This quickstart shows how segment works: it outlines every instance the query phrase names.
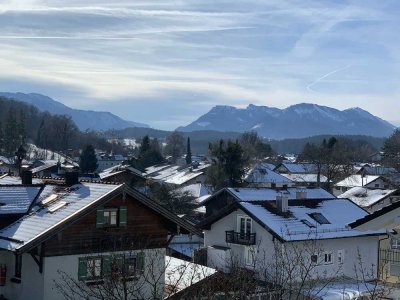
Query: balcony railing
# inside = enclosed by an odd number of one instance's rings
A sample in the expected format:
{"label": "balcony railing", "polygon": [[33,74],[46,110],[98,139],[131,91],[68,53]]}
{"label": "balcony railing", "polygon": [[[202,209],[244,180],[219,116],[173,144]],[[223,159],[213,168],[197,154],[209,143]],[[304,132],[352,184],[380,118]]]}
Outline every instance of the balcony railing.
{"label": "balcony railing", "polygon": [[251,233],[246,234],[233,231],[226,231],[226,242],[229,243],[245,245],[255,245],[256,243],[256,234],[254,233],[249,234]]}

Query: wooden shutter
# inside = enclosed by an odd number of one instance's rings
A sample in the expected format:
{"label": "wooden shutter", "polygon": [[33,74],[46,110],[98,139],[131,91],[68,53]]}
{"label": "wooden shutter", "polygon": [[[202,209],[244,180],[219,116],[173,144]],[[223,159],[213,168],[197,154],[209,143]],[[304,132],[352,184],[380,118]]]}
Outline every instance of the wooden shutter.
{"label": "wooden shutter", "polygon": [[107,278],[110,277],[111,271],[111,257],[106,255],[102,257],[102,274],[103,278]]}
{"label": "wooden shutter", "polygon": [[119,210],[119,226],[122,227],[126,227],[127,225],[127,207],[120,207]]}
{"label": "wooden shutter", "polygon": [[78,280],[81,281],[85,281],[87,278],[87,259],[85,258],[79,258],[78,273]]}
{"label": "wooden shutter", "polygon": [[97,209],[96,218],[96,227],[98,228],[102,228],[104,224],[104,210],[102,209]]}
{"label": "wooden shutter", "polygon": [[137,266],[137,270],[138,274],[142,274],[144,272],[145,256],[144,252],[139,252],[137,255],[137,262],[136,260]]}

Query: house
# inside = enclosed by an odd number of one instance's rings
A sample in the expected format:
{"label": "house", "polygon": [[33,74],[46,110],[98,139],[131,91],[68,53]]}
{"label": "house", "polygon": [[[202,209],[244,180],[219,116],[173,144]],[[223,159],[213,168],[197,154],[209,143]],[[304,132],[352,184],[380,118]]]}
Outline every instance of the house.
{"label": "house", "polygon": [[253,201],[265,201],[274,200],[279,196],[284,196],[288,197],[289,201],[305,199],[331,199],[336,197],[322,188],[289,188],[285,189],[261,188],[227,188],[219,191],[214,194],[203,202],[202,204],[206,209],[206,217],[208,217],[219,212],[220,210],[224,209],[234,202]]}
{"label": "house", "polygon": [[385,230],[389,234],[386,236],[381,238],[379,244],[379,262],[378,267],[380,279],[387,282],[398,284],[400,275],[400,233],[399,235],[400,229],[400,202],[396,202],[370,214],[356,220],[349,224],[349,227],[356,230],[365,232],[373,230]]}
{"label": "house", "polygon": [[354,187],[363,187],[381,189],[392,189],[393,187],[383,176],[373,175],[363,175],[357,174],[355,175],[351,175],[339,182],[334,185],[333,194],[337,196],[345,192]]}
{"label": "house", "polygon": [[123,165],[121,164],[116,166],[109,168],[105,170],[99,174],[100,180],[103,182],[124,183],[131,187],[143,185],[146,179],[140,171],[128,165]]}
{"label": "house", "polygon": [[294,183],[294,186],[302,187],[307,186],[311,187],[322,186],[326,185],[328,182],[328,178],[320,173],[319,177],[318,174],[298,173],[300,174],[282,174],[282,177],[283,176],[290,180]]}
{"label": "house", "polygon": [[0,156],[0,175],[9,173],[12,174],[17,174],[18,172],[18,168],[17,168],[15,163],[13,160],[3,156]]}
{"label": "house", "polygon": [[110,154],[100,153],[96,155],[98,167],[96,171],[97,172],[101,172],[112,167],[116,166],[121,164],[125,159],[122,155],[114,154]]}
{"label": "house", "polygon": [[391,167],[386,167],[379,165],[366,165],[357,171],[357,174],[364,175],[390,175],[400,175],[398,171],[395,168]]}
{"label": "house", "polygon": [[[333,197],[329,199],[289,199],[289,194],[277,195],[276,200],[261,200],[256,197],[244,197],[240,200],[232,202],[207,218],[200,224],[204,230],[204,242],[207,249],[207,266],[228,272],[233,264],[255,271],[260,279],[275,283],[278,278],[272,277],[289,266],[286,271],[297,270],[291,275],[296,281],[305,279],[300,277],[302,265],[312,265],[309,279],[314,279],[323,274],[327,279],[344,276],[352,278],[359,278],[355,266],[361,256],[365,267],[372,268],[377,265],[379,236],[386,234],[381,230],[370,230],[365,232],[349,229],[346,225],[355,219],[365,217],[368,213],[348,199],[338,199]],[[370,279],[376,278],[376,270],[370,275]]]}
{"label": "house", "polygon": [[382,208],[400,200],[400,193],[397,189],[393,189],[389,190],[372,188],[362,187],[353,187],[344,193],[338,196],[338,198],[346,198],[351,200],[358,205],[366,210],[371,213]]}
{"label": "house", "polygon": [[[158,298],[162,297],[164,286],[164,259],[167,246],[172,236],[179,233],[201,234],[192,225],[157,204],[139,192],[123,184],[79,183],[77,173],[67,173],[65,182],[48,183],[39,185],[31,184],[28,177],[23,177],[25,181],[19,185],[0,186],[0,246],[0,263],[2,270],[6,270],[4,285],[0,286],[0,294],[7,299],[64,299],[58,288],[69,282],[74,282],[76,289],[80,288],[84,291],[92,291],[107,286],[110,293],[125,281],[130,285],[141,286],[135,292]],[[146,276],[154,276],[160,279],[150,286]],[[105,282],[114,282],[111,289]]]}
{"label": "house", "polygon": [[283,174],[283,173],[288,174],[299,174],[316,173],[318,172],[318,168],[316,164],[308,163],[299,163],[287,162],[283,162],[275,168],[274,171]]}
{"label": "house", "polygon": [[286,187],[291,187],[295,184],[291,180],[285,177],[280,174],[273,171],[263,164],[258,164],[252,168],[246,175],[244,181],[248,186],[253,187],[271,187],[275,188]]}

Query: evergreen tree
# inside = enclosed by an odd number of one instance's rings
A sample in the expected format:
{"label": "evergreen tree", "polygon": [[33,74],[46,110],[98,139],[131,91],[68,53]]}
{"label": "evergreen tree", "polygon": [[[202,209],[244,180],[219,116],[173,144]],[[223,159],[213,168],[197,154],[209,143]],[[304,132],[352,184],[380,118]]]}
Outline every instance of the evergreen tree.
{"label": "evergreen tree", "polygon": [[161,153],[161,148],[159,143],[157,139],[150,140],[149,136],[146,135],[142,140],[141,144],[139,148],[139,152],[138,157],[131,160],[130,163],[132,166],[142,171],[144,171],[148,167],[156,164],[163,163],[164,159]]}
{"label": "evergreen tree", "polygon": [[214,157],[213,165],[208,169],[206,181],[216,190],[225,187],[232,187],[239,186],[242,180],[244,173],[244,168],[247,162],[243,150],[238,141],[233,142],[229,140],[226,142],[223,140],[210,145],[209,148],[210,155]]}
{"label": "evergreen tree", "polygon": [[383,157],[383,161],[386,166],[393,167],[400,171],[400,129],[396,129],[392,135],[386,140],[382,149],[384,153]]}
{"label": "evergreen tree", "polygon": [[190,146],[190,137],[188,137],[187,140],[187,145],[186,158],[185,156],[186,160],[186,164],[189,165],[192,163],[191,144]]}
{"label": "evergreen tree", "polygon": [[4,140],[5,154],[8,156],[13,156],[19,144],[18,141],[18,129],[15,110],[11,107],[10,109],[7,116],[6,121],[4,132]]}
{"label": "evergreen tree", "polygon": [[87,145],[83,150],[80,156],[80,168],[82,173],[89,173],[94,172],[97,168],[98,166],[95,151],[92,145]]}

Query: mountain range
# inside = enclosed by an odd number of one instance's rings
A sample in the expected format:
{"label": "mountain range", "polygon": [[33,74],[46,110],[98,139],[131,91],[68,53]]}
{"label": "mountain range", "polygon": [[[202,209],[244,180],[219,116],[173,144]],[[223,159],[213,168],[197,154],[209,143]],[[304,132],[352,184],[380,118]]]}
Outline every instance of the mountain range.
{"label": "mountain range", "polygon": [[301,103],[282,109],[264,106],[249,105],[245,108],[238,108],[230,106],[215,106],[207,113],[198,118],[197,120],[186,126],[176,129],[185,132],[204,130],[231,131],[237,132],[256,131],[260,136],[273,139],[300,138],[326,134],[345,135],[365,135],[379,137],[386,137],[393,133],[395,126],[384,120],[358,107],[344,110],[340,110],[320,105],[305,103]]}
{"label": "mountain range", "polygon": [[28,103],[36,107],[41,111],[47,111],[52,114],[69,115],[81,131],[88,130],[87,129],[99,131],[103,131],[111,129],[122,129],[130,127],[150,127],[146,124],[144,124],[125,120],[109,112],[105,112],[86,110],[73,109],[47,96],[35,93],[14,93],[0,92],[0,96]]}

